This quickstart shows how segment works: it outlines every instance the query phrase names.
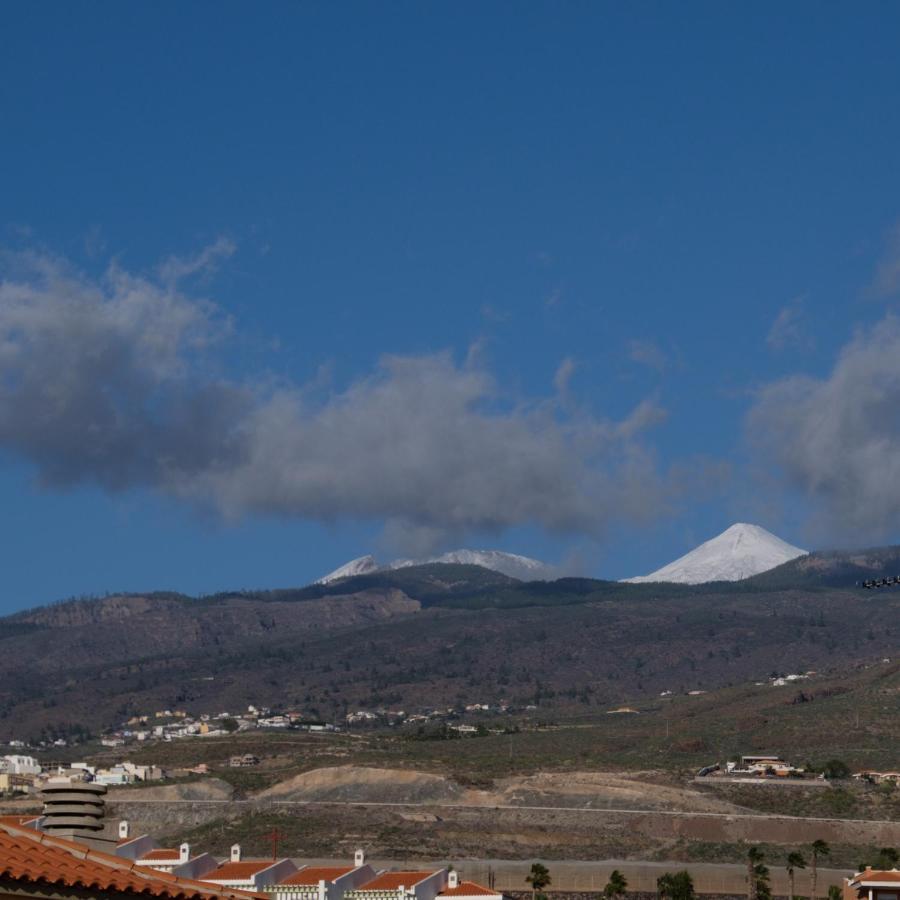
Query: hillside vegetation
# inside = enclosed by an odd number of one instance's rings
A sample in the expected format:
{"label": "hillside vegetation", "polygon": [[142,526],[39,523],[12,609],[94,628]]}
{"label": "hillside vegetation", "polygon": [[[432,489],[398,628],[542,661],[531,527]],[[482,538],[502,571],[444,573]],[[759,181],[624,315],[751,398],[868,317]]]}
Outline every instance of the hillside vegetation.
{"label": "hillside vegetation", "polygon": [[98,730],[132,715],[175,706],[194,712],[237,711],[251,703],[296,709],[330,720],[340,720],[349,710],[385,706],[410,710],[475,702],[537,707],[531,718],[595,718],[615,704],[648,701],[665,691],[716,690],[767,678],[773,673],[838,671],[897,655],[900,590],[865,591],[847,582],[854,573],[870,578],[892,573],[900,551],[892,548],[855,554],[813,554],[746,581],[703,585],[631,584],[577,578],[525,583],[478,567],[436,564],[355,577],[332,584],[287,590],[227,593],[196,599],[171,593],[118,596],[56,604],[0,620],[0,738],[38,735],[45,728],[61,733],[74,722]]}

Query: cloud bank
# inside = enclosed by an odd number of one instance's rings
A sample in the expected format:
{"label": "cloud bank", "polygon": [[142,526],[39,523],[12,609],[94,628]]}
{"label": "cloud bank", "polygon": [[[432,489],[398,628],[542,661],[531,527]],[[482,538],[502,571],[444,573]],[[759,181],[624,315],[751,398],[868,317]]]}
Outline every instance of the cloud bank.
{"label": "cloud bank", "polygon": [[57,259],[35,254],[14,259],[0,281],[0,448],[32,463],[43,485],[59,488],[91,483],[113,492],[144,486],[234,520],[253,515],[293,517],[329,522],[348,518],[384,521],[394,543],[417,553],[473,531],[496,531],[531,523],[552,531],[600,535],[609,524],[650,519],[665,511],[673,493],[642,437],[665,413],[649,400],[620,422],[600,418],[558,397],[510,399],[476,355],[460,365],[448,352],[413,357],[384,356],[371,374],[322,397],[321,385],[275,384],[264,375],[240,383],[223,375],[218,364],[234,326],[212,302],[186,294],[181,281],[218,263],[234,249],[228,242],[219,242],[190,260],[169,259],[154,276],[133,274],[113,264],[100,278],[89,278]]}
{"label": "cloud bank", "polygon": [[790,485],[818,502],[829,533],[843,538],[879,539],[896,532],[900,507],[900,320],[891,314],[874,327],[858,333],[842,350],[832,372],[822,379],[796,375],[768,385],[760,393],[747,419],[750,438],[766,457],[778,465]]}

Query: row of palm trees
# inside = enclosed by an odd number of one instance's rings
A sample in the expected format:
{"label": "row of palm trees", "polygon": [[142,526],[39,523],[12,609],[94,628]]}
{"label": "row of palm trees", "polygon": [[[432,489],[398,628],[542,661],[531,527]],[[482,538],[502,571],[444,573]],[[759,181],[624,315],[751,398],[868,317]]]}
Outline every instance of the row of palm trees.
{"label": "row of palm trees", "polygon": [[[748,900],[770,900],[771,894],[768,881],[769,871],[764,862],[764,853],[757,847],[751,847],[747,853],[748,876]],[[817,889],[818,861],[830,855],[830,846],[823,840],[815,840],[811,846],[811,867],[810,900],[817,900]],[[900,860],[900,853],[892,848],[886,847],[880,849],[873,860],[858,863],[858,870],[862,871],[869,865],[876,869],[889,869],[895,867]],[[786,858],[786,870],[788,874],[791,900],[796,897],[795,880],[797,871],[806,868],[806,858],[800,851],[791,851]],[[830,900],[836,900],[842,894],[839,888],[831,886],[828,893]]]}
{"label": "row of palm trees", "polygon": [[[747,868],[748,900],[771,900],[772,896],[769,882],[770,872],[765,863],[765,855],[759,847],[751,846],[747,854]],[[661,900],[690,900],[694,895],[693,881],[689,873],[685,870],[674,873],[666,873],[657,880],[657,892]],[[816,840],[810,846],[810,900],[817,900],[818,861],[828,857],[831,851],[828,843],[823,840]],[[795,883],[797,871],[807,868],[807,860],[802,852],[795,850],[787,854],[785,867],[789,878],[790,900],[796,898]],[[627,879],[618,869],[612,871],[602,894],[604,900],[621,900],[627,891]],[[542,863],[534,863],[526,880],[532,890],[533,898],[551,884],[551,877],[548,869]],[[836,900],[840,895],[840,889],[833,886],[829,890],[829,900]],[[895,852],[886,848],[882,850],[880,858],[888,859],[892,852],[895,864],[897,859]]]}
{"label": "row of palm trees", "polygon": [[[770,900],[771,894],[769,883],[769,870],[764,861],[764,853],[759,847],[751,846],[747,854],[747,866],[748,900]],[[811,867],[810,900],[817,900],[818,861],[830,855],[830,846],[823,840],[815,840],[811,846]],[[791,851],[786,858],[786,869],[789,879],[790,900],[796,897],[795,880],[797,871],[806,868],[806,857],[799,851]]]}

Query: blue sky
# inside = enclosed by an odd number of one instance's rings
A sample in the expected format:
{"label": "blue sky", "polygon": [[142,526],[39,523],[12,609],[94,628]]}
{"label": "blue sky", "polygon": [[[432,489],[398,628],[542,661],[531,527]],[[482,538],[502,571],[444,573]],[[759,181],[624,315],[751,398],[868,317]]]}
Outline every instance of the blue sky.
{"label": "blue sky", "polygon": [[[0,281],[0,307],[25,304],[0,321],[0,560],[5,575],[0,609],[10,610],[76,594],[169,587],[190,592],[305,583],[353,556],[465,545],[521,551],[595,576],[618,577],[649,571],[738,520],[758,522],[800,546],[897,541],[900,499],[890,487],[898,443],[895,303],[900,285],[899,8],[889,3],[691,4],[119,4],[6,4],[0,14]],[[139,405],[144,413],[129,434],[148,435],[149,453],[107,437],[83,406],[58,410],[77,369],[79,403],[93,390],[108,397],[118,425]],[[163,374],[135,360],[167,315],[188,317]],[[94,330],[80,328],[74,295],[105,329],[114,320],[120,368],[90,368]],[[197,435],[235,437],[213,413],[228,406],[242,433],[227,461]],[[216,420],[191,428],[179,417],[186,407]],[[141,317],[127,318],[132,289],[140,297]],[[174,455],[176,472],[158,462],[157,446]],[[458,400],[458,418],[428,414]],[[412,427],[399,414],[417,403]]]}

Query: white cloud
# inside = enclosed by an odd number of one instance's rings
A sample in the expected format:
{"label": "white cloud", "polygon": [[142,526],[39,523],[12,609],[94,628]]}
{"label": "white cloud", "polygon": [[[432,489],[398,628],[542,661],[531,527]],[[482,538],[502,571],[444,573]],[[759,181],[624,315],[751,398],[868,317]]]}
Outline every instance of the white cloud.
{"label": "white cloud", "polygon": [[[239,383],[217,374],[216,348],[230,337],[231,322],[209,301],[188,296],[178,285],[183,278],[209,267],[234,250],[226,241],[184,261],[168,260],[154,280],[111,266],[102,278],[93,280],[74,271],[61,261],[36,254],[17,258],[18,271],[0,280],[0,448],[32,462],[45,485],[59,487],[88,483],[115,491],[144,486],[236,519],[248,515],[281,516],[328,521],[344,518],[383,520],[415,550],[470,531],[499,530],[532,523],[550,530],[599,535],[611,523],[652,518],[666,511],[675,488],[660,473],[643,436],[664,414],[654,402],[644,402],[621,422],[570,408],[560,397],[514,398],[502,389],[476,353],[459,365],[449,353],[382,357],[375,371],[322,399],[322,385],[271,384],[264,378]],[[567,359],[557,372],[556,388],[565,387],[574,364]]]}
{"label": "white cloud", "polygon": [[760,392],[747,420],[749,436],[766,460],[776,463],[788,483],[818,503],[820,517],[825,517],[831,535],[851,535],[855,541],[881,538],[896,532],[900,510],[900,320],[889,315],[873,328],[858,333],[842,350],[831,373],[823,379],[799,375],[773,382]]}

